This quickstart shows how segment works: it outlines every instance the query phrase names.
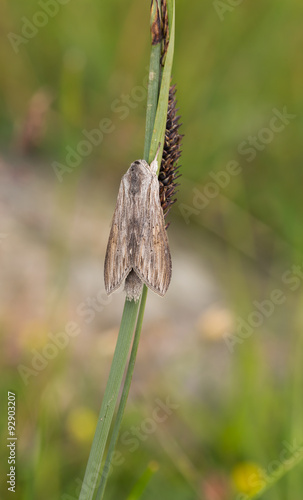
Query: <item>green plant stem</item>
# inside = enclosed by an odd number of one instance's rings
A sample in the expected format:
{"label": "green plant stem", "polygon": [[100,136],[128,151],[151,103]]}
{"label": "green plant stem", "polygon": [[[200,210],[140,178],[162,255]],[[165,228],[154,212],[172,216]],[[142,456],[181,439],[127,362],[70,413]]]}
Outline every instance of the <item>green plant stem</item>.
{"label": "green plant stem", "polygon": [[[144,152],[144,158],[148,163],[150,159],[150,150],[158,102],[160,83],[160,69],[161,47],[161,42],[151,46],[148,86],[146,116]],[[152,43],[154,39],[153,30],[153,25],[160,14],[160,0],[152,0],[150,16],[151,39]]]}
{"label": "green plant stem", "polygon": [[157,109],[157,105],[159,93],[160,69],[161,43],[151,47],[150,65],[149,70],[148,96],[147,97],[146,123],[145,134],[144,154],[144,158],[148,163],[150,160],[150,149],[154,125],[155,118]]}
{"label": "green plant stem", "polygon": [[134,339],[126,376],[117,414],[115,421],[112,435],[110,441],[109,447],[106,458],[105,464],[104,464],[102,476],[99,488],[96,496],[96,500],[101,500],[103,497],[111,464],[111,462],[118,437],[125,408],[129,392],[135,364],[142,326],[146,301],[147,295],[147,288],[144,284],[140,305]]}
{"label": "green plant stem", "polygon": [[[147,294],[147,288],[144,284],[141,299],[139,312],[131,354],[123,389],[115,422],[105,462],[99,487],[96,496],[96,500],[101,500],[103,497],[107,481],[113,454],[119,434],[123,416],[130,388],[139,342],[143,320]],[[145,131],[144,158],[148,163],[150,155],[150,147],[154,126],[154,122],[157,110],[160,82],[160,69],[161,43],[156,45],[152,45],[151,50],[149,73],[148,93],[147,98],[146,123]],[[151,15],[154,15],[153,9]]]}
{"label": "green plant stem", "polygon": [[110,372],[104,396],[92,445],[80,494],[79,500],[92,500],[98,477],[111,423],[119,392],[129,352],[138,311],[139,306],[139,302],[129,301],[126,300],[125,303],[117,342]]}
{"label": "green plant stem", "polygon": [[159,157],[162,158],[163,148],[163,141],[166,125],[168,101],[172,67],[174,51],[175,27],[175,0],[168,0],[167,3],[170,35],[169,44],[167,52],[161,80],[161,85],[158,102],[157,110],[154,123],[154,127],[152,137],[150,148],[150,161],[155,157],[159,142],[161,142],[161,147]]}
{"label": "green plant stem", "polygon": [[[80,494],[79,500],[92,500],[96,487],[106,444],[126,364],[136,320],[139,304],[126,299],[116,347],[107,385],[89,458]],[[161,43],[152,46],[151,53],[149,79],[144,157],[149,163],[156,153],[159,142],[163,141],[167,115],[168,97],[173,56],[174,32],[174,0],[168,0],[168,4],[171,35],[160,88],[160,67]],[[133,372],[142,325],[147,294],[147,289],[144,285],[140,304],[140,308],[133,345],[122,395],[120,402],[116,421],[113,431],[97,497],[102,499],[104,492],[112,455],[118,437],[124,410],[126,403]],[[154,149],[152,144],[157,145]]]}

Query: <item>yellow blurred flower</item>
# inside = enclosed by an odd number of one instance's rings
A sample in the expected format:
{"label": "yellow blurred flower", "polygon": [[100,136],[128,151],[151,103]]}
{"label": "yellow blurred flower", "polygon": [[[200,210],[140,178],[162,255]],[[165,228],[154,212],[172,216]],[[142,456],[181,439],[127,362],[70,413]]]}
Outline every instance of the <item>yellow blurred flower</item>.
{"label": "yellow blurred flower", "polygon": [[242,493],[249,495],[253,495],[257,493],[262,490],[266,483],[265,479],[265,475],[260,466],[252,462],[242,462],[235,466],[232,472],[232,478],[236,488]]}
{"label": "yellow blurred flower", "polygon": [[233,315],[231,311],[221,306],[216,305],[211,307],[202,313],[199,318],[196,325],[201,337],[213,341],[218,341],[224,339],[224,336],[234,331],[235,327],[235,323]]}
{"label": "yellow blurred flower", "polygon": [[81,407],[74,410],[72,410],[68,417],[67,422],[67,428],[72,437],[77,441],[81,443],[91,443],[94,435],[97,423],[98,418],[96,414],[90,409],[85,407]]}

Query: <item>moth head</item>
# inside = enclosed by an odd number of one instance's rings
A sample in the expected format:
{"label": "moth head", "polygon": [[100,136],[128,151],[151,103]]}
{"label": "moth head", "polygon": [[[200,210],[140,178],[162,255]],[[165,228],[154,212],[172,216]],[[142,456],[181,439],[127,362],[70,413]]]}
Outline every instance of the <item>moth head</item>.
{"label": "moth head", "polygon": [[147,171],[150,172],[150,168],[148,164],[145,160],[139,159],[141,160],[137,160],[132,163],[129,169],[132,179],[138,179],[142,177],[146,176]]}
{"label": "moth head", "polygon": [[158,163],[157,158],[161,147],[161,143],[159,143],[158,146],[155,156],[153,160],[150,165],[144,160],[140,159],[141,160],[137,160],[131,164],[131,165],[130,169],[133,173],[137,167],[138,171],[139,169],[144,173],[146,173],[146,169],[147,170],[152,173],[152,174],[157,175],[158,169]]}
{"label": "moth head", "polygon": [[132,172],[133,171],[137,169],[138,170],[143,170],[149,167],[147,162],[145,160],[139,159],[141,160],[137,160],[132,163],[130,168],[131,168]]}

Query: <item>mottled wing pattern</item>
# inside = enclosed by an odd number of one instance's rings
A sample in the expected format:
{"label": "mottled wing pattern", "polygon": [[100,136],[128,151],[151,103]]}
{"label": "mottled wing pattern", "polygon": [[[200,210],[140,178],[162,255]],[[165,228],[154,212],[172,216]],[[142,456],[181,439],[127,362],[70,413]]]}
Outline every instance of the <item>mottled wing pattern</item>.
{"label": "mottled wing pattern", "polygon": [[115,210],[113,217],[105,258],[104,271],[104,276],[105,288],[108,295],[115,291],[122,283],[131,269],[132,268],[130,256],[128,249],[129,232],[129,223],[127,219],[127,203],[129,196],[127,183],[124,176],[121,181]]}
{"label": "mottled wing pattern", "polygon": [[159,197],[159,183],[156,175],[151,174],[147,177],[149,182],[145,189],[141,190],[145,193],[145,198],[141,207],[141,221],[140,234],[136,235],[136,242],[134,251],[133,266],[134,270],[146,285],[159,295],[164,296],[170,283],[172,270],[171,258],[168,240],[165,228],[164,216]]}
{"label": "mottled wing pattern", "polygon": [[134,162],[123,177],[121,182],[108,243],[105,260],[104,276],[106,292],[110,294],[119,287],[132,269],[143,282],[156,293],[162,296],[166,293],[171,279],[171,259],[164,219],[159,197],[159,184],[158,179],[144,160]]}

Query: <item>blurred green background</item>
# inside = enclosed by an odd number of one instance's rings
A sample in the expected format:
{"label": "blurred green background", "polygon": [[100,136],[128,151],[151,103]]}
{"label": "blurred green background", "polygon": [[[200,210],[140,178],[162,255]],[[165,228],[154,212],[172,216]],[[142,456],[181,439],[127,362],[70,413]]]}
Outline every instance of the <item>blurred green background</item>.
{"label": "blurred green background", "polygon": [[[112,499],[243,500],[267,485],[264,500],[302,500],[303,488],[301,454],[303,410],[302,275],[302,152],[303,4],[298,0],[183,2],[176,0],[176,39],[173,75],[183,126],[182,178],[177,201],[170,215],[169,235],[173,260],[173,281],[164,300],[150,292],[133,383],[106,497]],[[0,230],[1,417],[1,498],[7,498],[7,390],[17,393],[17,500],[75,500],[82,480],[111,362],[124,301],[123,292],[106,299],[103,282],[103,260],[120,177],[143,152],[146,98],[145,83],[149,61],[149,1],[91,2],[49,0],[18,2],[0,1],[0,123],[1,221]]]}

